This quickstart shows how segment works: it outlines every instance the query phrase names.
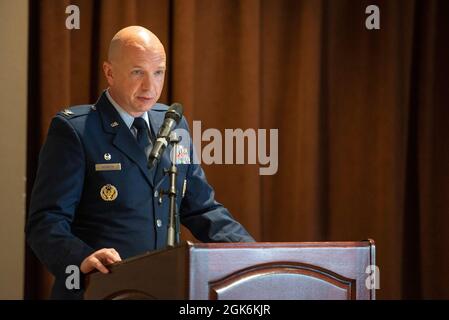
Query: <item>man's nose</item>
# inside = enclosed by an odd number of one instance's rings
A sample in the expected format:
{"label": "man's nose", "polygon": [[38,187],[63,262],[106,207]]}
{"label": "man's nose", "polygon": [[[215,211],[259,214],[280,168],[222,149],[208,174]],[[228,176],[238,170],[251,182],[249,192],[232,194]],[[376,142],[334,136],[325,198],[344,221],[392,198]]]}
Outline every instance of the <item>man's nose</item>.
{"label": "man's nose", "polygon": [[155,88],[154,83],[154,81],[152,80],[150,75],[146,74],[144,77],[142,82],[141,85],[142,90],[146,91],[150,91],[152,93]]}

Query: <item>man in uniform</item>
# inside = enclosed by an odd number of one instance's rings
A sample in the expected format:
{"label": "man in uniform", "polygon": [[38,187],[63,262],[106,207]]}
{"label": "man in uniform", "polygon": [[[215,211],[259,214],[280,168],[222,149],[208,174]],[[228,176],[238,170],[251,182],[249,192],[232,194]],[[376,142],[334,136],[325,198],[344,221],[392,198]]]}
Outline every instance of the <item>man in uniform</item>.
{"label": "man in uniform", "polygon": [[[104,273],[108,273],[107,265],[152,250],[162,249],[166,246],[169,202],[167,197],[160,197],[159,190],[168,190],[169,180],[162,170],[170,166],[170,149],[166,150],[159,164],[151,170],[147,169],[148,155],[155,137],[164,119],[167,106],[157,103],[163,88],[166,65],[166,57],[163,45],[155,35],[143,27],[133,26],[120,30],[111,41],[108,54],[108,61],[103,63],[103,69],[109,85],[94,105],[75,106],[58,113],[52,120],[46,141],[40,153],[38,171],[31,198],[30,209],[26,230],[28,243],[41,261],[56,278],[51,297],[65,299],[82,298],[83,290],[69,290],[65,285],[67,266],[78,266],[83,274],[96,269]],[[182,193],[177,198],[177,206],[182,224],[186,226],[197,239],[206,242],[250,242],[254,240],[248,233],[214,197],[214,191],[207,181],[201,165],[192,163],[193,147],[191,143],[189,148],[179,153],[181,162],[178,166],[177,187]],[[177,128],[189,130],[184,117]]]}

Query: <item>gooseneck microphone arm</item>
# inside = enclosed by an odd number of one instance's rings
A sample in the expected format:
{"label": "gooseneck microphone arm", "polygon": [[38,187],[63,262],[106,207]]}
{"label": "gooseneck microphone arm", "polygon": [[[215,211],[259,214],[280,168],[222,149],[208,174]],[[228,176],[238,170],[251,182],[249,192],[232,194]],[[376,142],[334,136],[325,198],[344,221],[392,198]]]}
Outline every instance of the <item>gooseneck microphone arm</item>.
{"label": "gooseneck microphone arm", "polygon": [[167,246],[172,247],[177,246],[180,242],[180,223],[179,214],[176,205],[177,194],[176,185],[177,168],[176,166],[177,144],[181,141],[181,137],[177,138],[176,132],[172,132],[170,136],[170,143],[172,146],[173,153],[172,151],[171,167],[165,172],[169,175],[170,181],[170,187],[168,191],[162,192],[168,195],[169,199],[169,222],[167,232]]}

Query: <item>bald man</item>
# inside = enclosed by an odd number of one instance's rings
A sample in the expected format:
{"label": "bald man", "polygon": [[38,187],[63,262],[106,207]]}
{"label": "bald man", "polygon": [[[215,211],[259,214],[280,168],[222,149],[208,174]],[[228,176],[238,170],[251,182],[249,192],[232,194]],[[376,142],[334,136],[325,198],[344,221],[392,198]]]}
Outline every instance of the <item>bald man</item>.
{"label": "bald man", "polygon": [[[147,170],[148,155],[168,107],[157,102],[162,92],[166,68],[166,56],[163,45],[155,35],[143,27],[133,26],[120,30],[113,38],[110,44],[107,61],[102,66],[109,86],[94,105],[75,106],[59,112],[52,120],[46,141],[40,153],[38,170],[32,193],[26,231],[28,243],[41,261],[55,277],[51,298],[62,299],[82,299],[83,288],[76,289],[66,285],[66,280],[74,266],[79,268],[82,274],[95,270],[105,273],[109,272],[107,265],[153,250],[163,249],[166,245],[169,204],[168,198],[159,196],[159,191],[169,189],[169,180],[163,170],[170,166],[170,146],[166,151],[157,167]],[[191,163],[193,156],[193,144],[187,142],[187,146],[179,156],[177,187],[182,193],[177,199],[177,206],[181,221],[201,242],[249,242],[254,240],[248,233],[214,197],[214,191],[208,183],[200,165]],[[187,121],[183,118],[177,127],[188,131]]]}

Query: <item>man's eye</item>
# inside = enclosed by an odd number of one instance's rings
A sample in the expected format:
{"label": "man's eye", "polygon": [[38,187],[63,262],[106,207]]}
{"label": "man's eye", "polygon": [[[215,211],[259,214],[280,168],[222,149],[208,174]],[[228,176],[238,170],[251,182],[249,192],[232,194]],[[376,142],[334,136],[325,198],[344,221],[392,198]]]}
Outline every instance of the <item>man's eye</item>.
{"label": "man's eye", "polygon": [[155,75],[163,75],[164,74],[164,70],[159,70],[155,72]]}
{"label": "man's eye", "polygon": [[143,71],[141,70],[133,70],[132,73],[134,75],[142,75],[143,73]]}

